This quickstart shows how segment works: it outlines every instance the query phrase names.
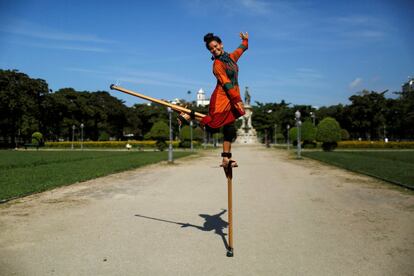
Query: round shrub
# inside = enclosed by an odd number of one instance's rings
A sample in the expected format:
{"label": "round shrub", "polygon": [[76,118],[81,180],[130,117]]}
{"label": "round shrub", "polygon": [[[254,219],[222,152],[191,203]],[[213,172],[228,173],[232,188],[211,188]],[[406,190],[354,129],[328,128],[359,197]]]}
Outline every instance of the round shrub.
{"label": "round shrub", "polygon": [[[180,141],[179,146],[181,148],[190,148],[191,146],[191,141],[189,140],[182,140],[184,141]],[[194,144],[193,145],[194,147]]]}
{"label": "round shrub", "polygon": [[169,126],[163,121],[159,121],[155,123],[154,123],[149,133],[149,136],[153,139],[157,140],[158,141],[160,140],[164,141],[168,139],[169,137]]}
{"label": "round shrub", "polygon": [[150,131],[148,136],[153,139],[157,141],[156,143],[156,147],[161,151],[163,151],[167,146],[165,142],[169,137],[169,126],[163,121],[159,121],[155,123],[154,123]]}
{"label": "round shrub", "polygon": [[306,121],[302,124],[301,129],[301,140],[304,141],[304,144],[312,144],[313,142],[316,138],[316,134],[317,130],[313,123],[309,121]]}
{"label": "round shrub", "polygon": [[38,146],[42,146],[44,144],[43,137],[42,133],[38,132],[34,132],[32,135],[32,138],[31,143]]}
{"label": "round shrub", "polygon": [[341,129],[339,124],[335,119],[330,117],[326,117],[319,123],[317,127],[316,140],[320,142],[322,142],[322,147],[324,151],[330,151],[334,149],[337,145],[337,142],[341,140]]}
{"label": "round shrub", "polygon": [[163,151],[168,147],[166,142],[161,140],[157,141],[156,142],[156,146],[158,150]]}
{"label": "round shrub", "polygon": [[276,137],[278,143],[283,143],[285,142],[285,138],[283,134],[282,133],[278,133],[277,132]]}
{"label": "round shrub", "polygon": [[106,132],[101,132],[99,135],[99,136],[98,140],[101,141],[109,141],[110,137],[108,133]]}
{"label": "round shrub", "polygon": [[341,139],[342,141],[347,140],[349,140],[350,136],[349,132],[345,129],[341,129]]}
{"label": "round shrub", "polygon": [[[187,125],[181,128],[180,137],[181,141],[190,141],[191,139],[190,127],[191,126]],[[197,127],[195,128],[193,128],[193,141],[203,141],[204,137],[204,133],[202,129]]]}
{"label": "round shrub", "polygon": [[297,143],[297,127],[292,127],[294,128],[290,128],[289,132],[289,136],[290,142],[294,143],[296,141]]}

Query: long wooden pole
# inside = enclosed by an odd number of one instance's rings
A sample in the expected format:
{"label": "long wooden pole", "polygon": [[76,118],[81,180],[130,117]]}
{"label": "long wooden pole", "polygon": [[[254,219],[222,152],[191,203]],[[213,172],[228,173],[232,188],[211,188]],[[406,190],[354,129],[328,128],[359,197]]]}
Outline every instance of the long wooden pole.
{"label": "long wooden pole", "polygon": [[[156,103],[164,106],[169,107],[175,111],[179,112],[183,112],[187,114],[191,114],[193,112],[190,109],[183,107],[161,100],[135,92],[131,90],[126,89],[116,85],[112,84],[109,89],[116,90],[137,97]],[[194,116],[201,119],[202,118],[206,116],[205,114],[194,112]]]}
{"label": "long wooden pole", "polygon": [[223,167],[227,179],[228,195],[228,241],[227,256],[229,257],[233,257],[233,248],[234,250],[233,243],[233,222],[232,201],[232,178],[233,174],[232,173],[233,169],[232,162],[231,160],[227,167]]}
{"label": "long wooden pole", "polygon": [[233,229],[232,200],[232,169],[231,164],[228,169],[227,183],[228,185],[228,210],[229,238],[229,246],[227,254],[227,256],[232,257],[233,257]]}

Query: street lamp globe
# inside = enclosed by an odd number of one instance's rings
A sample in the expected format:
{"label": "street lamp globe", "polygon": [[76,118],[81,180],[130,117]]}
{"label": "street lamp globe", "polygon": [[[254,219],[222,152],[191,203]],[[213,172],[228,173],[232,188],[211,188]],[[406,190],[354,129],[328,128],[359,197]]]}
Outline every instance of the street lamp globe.
{"label": "street lamp globe", "polygon": [[83,149],[83,131],[84,125],[82,122],[80,126],[81,130],[81,149]]}
{"label": "street lamp globe", "polygon": [[300,111],[298,109],[295,113],[295,117],[298,121],[300,119],[301,115]]}

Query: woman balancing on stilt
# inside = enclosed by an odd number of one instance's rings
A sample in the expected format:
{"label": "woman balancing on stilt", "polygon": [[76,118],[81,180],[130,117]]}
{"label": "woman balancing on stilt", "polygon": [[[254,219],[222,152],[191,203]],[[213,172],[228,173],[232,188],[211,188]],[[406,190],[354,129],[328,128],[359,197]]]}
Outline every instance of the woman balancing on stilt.
{"label": "woman balancing on stilt", "polygon": [[[240,91],[238,83],[238,67],[237,62],[240,57],[248,47],[248,32],[239,34],[242,41],[241,45],[232,53],[228,53],[224,51],[223,44],[220,38],[211,33],[204,36],[204,40],[206,47],[213,56],[213,73],[218,81],[214,91],[211,96],[208,115],[201,119],[200,124],[205,126],[207,131],[211,133],[216,133],[222,131],[224,137],[222,157],[222,166],[227,167],[229,163],[233,166],[237,166],[237,163],[232,159],[231,150],[231,143],[234,142],[237,136],[235,124],[235,120],[245,114],[244,106],[240,95]],[[189,115],[181,114],[187,120],[191,119]]]}

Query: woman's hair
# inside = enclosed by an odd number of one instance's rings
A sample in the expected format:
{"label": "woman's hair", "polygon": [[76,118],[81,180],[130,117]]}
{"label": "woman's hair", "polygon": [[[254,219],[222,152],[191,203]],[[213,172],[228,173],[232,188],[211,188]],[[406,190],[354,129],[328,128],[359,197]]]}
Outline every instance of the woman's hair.
{"label": "woman's hair", "polygon": [[204,36],[204,41],[207,49],[209,50],[209,47],[208,46],[211,41],[215,41],[219,43],[222,43],[221,39],[217,36],[216,37],[213,33],[209,33]]}

